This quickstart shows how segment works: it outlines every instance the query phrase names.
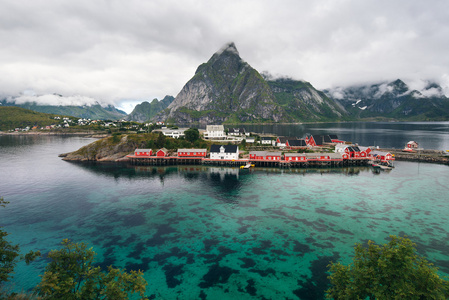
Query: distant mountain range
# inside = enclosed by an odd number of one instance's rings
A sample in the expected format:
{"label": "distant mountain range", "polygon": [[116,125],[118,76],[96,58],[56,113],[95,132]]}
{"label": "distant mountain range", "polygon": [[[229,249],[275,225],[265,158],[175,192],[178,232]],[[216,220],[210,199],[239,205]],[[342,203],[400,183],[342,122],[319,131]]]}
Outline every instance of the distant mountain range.
{"label": "distant mountain range", "polygon": [[395,81],[376,84],[333,89],[324,91],[328,96],[336,101],[340,102],[348,113],[351,119],[358,120],[376,119],[383,118],[392,120],[407,121],[436,121],[449,120],[449,99],[444,95],[443,90],[438,84],[429,82],[421,91],[410,89],[401,79]]}
{"label": "distant mountain range", "polygon": [[43,113],[53,114],[58,115],[71,116],[95,120],[97,119],[106,120],[114,120],[121,119],[127,116],[126,112],[120,110],[111,105],[104,107],[99,104],[92,105],[76,106],[48,105],[40,105],[34,102],[18,104],[13,100],[15,99],[9,100],[4,99],[0,101],[0,106],[12,106],[19,107]]}
{"label": "distant mountain range", "polygon": [[261,74],[241,58],[234,43],[229,43],[213,55],[207,62],[200,65],[193,76],[184,86],[176,97],[168,96],[161,100],[155,99],[150,103],[146,101],[136,106],[129,115],[113,106],[102,107],[101,105],[83,106],[59,106],[39,105],[35,103],[16,104],[12,101],[1,100],[0,105],[17,106],[41,112],[94,119],[124,119],[137,122],[158,121],[180,124],[258,123],[267,122],[273,123],[306,122],[357,121],[389,120],[398,121],[434,121],[449,120],[449,99],[445,96],[441,87],[435,83],[430,83],[420,91],[411,89],[402,80],[366,85],[342,87],[321,91],[314,88],[310,83],[289,78],[274,78],[267,73]]}

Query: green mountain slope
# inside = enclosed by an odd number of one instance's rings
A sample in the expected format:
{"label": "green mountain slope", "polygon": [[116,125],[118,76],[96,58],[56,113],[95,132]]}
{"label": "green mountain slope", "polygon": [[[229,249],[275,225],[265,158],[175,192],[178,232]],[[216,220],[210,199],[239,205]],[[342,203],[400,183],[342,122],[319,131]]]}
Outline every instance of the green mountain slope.
{"label": "green mountain slope", "polygon": [[55,115],[37,112],[19,107],[7,106],[0,106],[0,130],[3,131],[13,130],[16,128],[24,128],[28,126],[30,127],[36,126],[40,127],[49,125],[57,123],[54,119]]}

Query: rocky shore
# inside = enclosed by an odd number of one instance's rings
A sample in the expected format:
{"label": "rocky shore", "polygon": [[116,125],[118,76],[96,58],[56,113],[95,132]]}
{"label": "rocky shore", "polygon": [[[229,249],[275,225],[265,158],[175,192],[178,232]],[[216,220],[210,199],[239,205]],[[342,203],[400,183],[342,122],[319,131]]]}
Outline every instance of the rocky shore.
{"label": "rocky shore", "polygon": [[129,161],[126,155],[133,153],[136,148],[143,148],[147,145],[145,141],[137,140],[127,135],[121,135],[115,140],[111,137],[100,139],[81,148],[73,152],[60,154],[59,157],[67,161],[86,161],[109,162]]}

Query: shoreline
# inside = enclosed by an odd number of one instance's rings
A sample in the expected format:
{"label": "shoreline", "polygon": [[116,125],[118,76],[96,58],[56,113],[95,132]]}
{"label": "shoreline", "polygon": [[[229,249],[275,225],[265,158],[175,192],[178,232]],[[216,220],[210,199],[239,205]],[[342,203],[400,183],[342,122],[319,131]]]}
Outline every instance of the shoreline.
{"label": "shoreline", "polygon": [[98,132],[99,133],[91,132],[66,132],[44,131],[39,131],[17,132],[10,132],[0,131],[0,136],[28,136],[26,135],[33,136],[79,136],[97,138],[104,138],[110,136],[111,136],[111,134]]}

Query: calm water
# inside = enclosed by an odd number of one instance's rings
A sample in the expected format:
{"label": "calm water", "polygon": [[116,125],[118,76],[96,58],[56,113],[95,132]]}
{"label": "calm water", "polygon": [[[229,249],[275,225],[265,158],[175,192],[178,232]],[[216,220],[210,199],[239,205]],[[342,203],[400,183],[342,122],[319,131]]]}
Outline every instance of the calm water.
{"label": "calm water", "polygon": [[[384,244],[389,234],[408,235],[418,245],[419,253],[425,255],[440,268],[441,274],[449,275],[449,213],[448,192],[449,166],[418,163],[397,162],[394,171],[375,174],[368,168],[322,169],[299,170],[257,169],[251,171],[228,168],[180,167],[162,168],[125,166],[110,164],[81,164],[65,162],[58,158],[58,154],[75,150],[94,140],[85,138],[39,137],[20,137],[0,136],[0,193],[10,204],[5,208],[0,208],[0,223],[10,234],[10,240],[21,245],[23,251],[40,249],[44,253],[57,247],[63,238],[87,242],[98,254],[97,259],[101,265],[144,270],[148,283],[148,294],[160,299],[320,299],[326,287],[326,267],[330,260],[350,261],[354,243],[369,240]],[[28,289],[36,284],[45,264],[43,260],[28,266],[19,264],[14,282],[16,289]],[[434,136],[444,136],[436,144],[447,145],[447,134],[438,130],[447,124],[435,124]]]}
{"label": "calm water", "polygon": [[[387,122],[355,122],[353,123],[330,123],[308,124],[286,125],[240,125],[248,131],[262,133],[271,133],[276,135],[304,137],[308,134],[314,134],[318,135],[325,134],[336,134],[340,139],[353,142],[365,146],[376,146],[401,149],[411,140],[418,142],[420,148],[440,150],[449,150],[449,122],[405,122],[401,123]],[[238,126],[226,126],[226,128]]]}

